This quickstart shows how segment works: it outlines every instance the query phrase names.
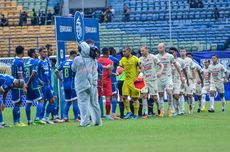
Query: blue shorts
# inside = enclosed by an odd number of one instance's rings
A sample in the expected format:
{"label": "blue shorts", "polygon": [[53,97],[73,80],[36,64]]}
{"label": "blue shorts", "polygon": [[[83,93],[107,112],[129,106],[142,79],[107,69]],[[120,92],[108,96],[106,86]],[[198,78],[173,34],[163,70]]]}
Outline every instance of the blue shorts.
{"label": "blue shorts", "polygon": [[65,89],[64,92],[65,92],[65,96],[66,102],[68,102],[72,101],[77,100],[77,97],[75,89]]}
{"label": "blue shorts", "polygon": [[42,87],[42,92],[44,101],[49,100],[51,100],[54,96],[54,92],[51,86],[50,85],[46,85]]}
{"label": "blue shorts", "polygon": [[43,99],[42,90],[43,89],[39,88],[34,89],[28,88],[26,98],[26,102],[28,103],[32,103],[33,101],[36,102],[42,99]]}
{"label": "blue shorts", "polygon": [[23,101],[23,97],[22,97],[24,94],[22,89],[12,89],[11,93],[12,97],[12,101],[15,103],[18,103]]}
{"label": "blue shorts", "polygon": [[112,82],[112,94],[117,94],[118,92],[118,83],[116,82]]}

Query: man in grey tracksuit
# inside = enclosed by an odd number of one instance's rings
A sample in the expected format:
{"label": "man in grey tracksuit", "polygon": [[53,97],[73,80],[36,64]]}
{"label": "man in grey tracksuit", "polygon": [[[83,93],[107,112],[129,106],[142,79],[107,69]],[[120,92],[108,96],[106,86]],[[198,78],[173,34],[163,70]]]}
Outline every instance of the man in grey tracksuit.
{"label": "man in grey tracksuit", "polygon": [[90,52],[90,46],[85,42],[83,42],[79,45],[80,47],[79,55],[75,58],[73,63],[72,65],[72,69],[75,73],[76,71],[75,80],[75,88],[77,93],[78,99],[78,103],[80,110],[81,119],[80,126],[84,127],[85,126],[89,126],[89,116],[88,114],[90,113],[93,123],[93,125],[97,126],[101,126],[102,124],[100,112],[100,109],[98,101],[97,82],[98,81],[97,62],[96,60],[89,56]]}

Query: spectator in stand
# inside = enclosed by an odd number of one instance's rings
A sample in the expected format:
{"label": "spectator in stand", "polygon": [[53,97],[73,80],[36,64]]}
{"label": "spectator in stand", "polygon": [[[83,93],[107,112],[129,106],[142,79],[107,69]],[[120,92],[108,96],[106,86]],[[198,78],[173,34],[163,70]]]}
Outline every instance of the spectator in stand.
{"label": "spectator in stand", "polygon": [[24,10],[20,15],[19,25],[24,26],[22,25],[27,25],[27,20],[28,16],[26,12]]}
{"label": "spectator in stand", "polygon": [[37,25],[38,21],[38,18],[36,13],[34,8],[33,10],[32,8],[31,21],[32,26],[33,25]]}
{"label": "spectator in stand", "polygon": [[54,7],[54,15],[59,15],[60,11],[60,4],[58,2]]}
{"label": "spectator in stand", "polygon": [[109,9],[111,13],[111,22],[115,17],[115,9],[111,6],[110,5]]}
{"label": "spectator in stand", "polygon": [[215,6],[214,12],[214,16],[215,20],[219,20],[218,19],[220,16],[219,9],[216,7]]}
{"label": "spectator in stand", "polygon": [[42,12],[39,12],[39,18],[38,16],[39,20],[39,25],[45,25],[45,22],[46,16],[44,11],[40,11]]}
{"label": "spectator in stand", "polygon": [[129,5],[124,5],[123,12],[124,16],[124,20],[125,22],[129,22],[130,18],[130,10],[128,6]]}
{"label": "spectator in stand", "polygon": [[105,8],[105,10],[103,14],[104,18],[104,22],[111,22],[111,13],[109,8]]}
{"label": "spectator in stand", "polygon": [[202,0],[198,0],[198,5],[197,3],[198,7],[199,8],[203,8],[204,6]]}
{"label": "spectator in stand", "polygon": [[102,23],[103,21],[103,16],[102,18],[103,14],[103,13],[99,8],[92,14],[93,18],[95,18],[99,20],[99,23]]}
{"label": "spectator in stand", "polygon": [[51,10],[49,10],[47,16],[47,25],[51,25],[53,22],[53,13],[52,15]]}
{"label": "spectator in stand", "polygon": [[4,14],[1,15],[2,17],[0,21],[0,25],[3,26],[7,26],[8,24],[8,22],[7,17],[6,19]]}

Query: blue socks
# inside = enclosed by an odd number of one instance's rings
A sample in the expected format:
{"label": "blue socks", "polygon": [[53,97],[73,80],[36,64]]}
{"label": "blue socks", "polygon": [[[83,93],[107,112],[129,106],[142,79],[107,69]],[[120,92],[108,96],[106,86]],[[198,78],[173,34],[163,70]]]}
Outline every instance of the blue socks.
{"label": "blue socks", "polygon": [[0,114],[0,124],[3,123],[3,116],[1,111]]}
{"label": "blue socks", "polygon": [[14,104],[13,111],[13,122],[16,123],[20,123],[20,106],[16,104]]}
{"label": "blue socks", "polygon": [[29,123],[31,120],[31,109],[32,103],[26,103],[26,106],[25,107],[27,120]]}
{"label": "blue socks", "polygon": [[36,120],[38,120],[42,119],[41,114],[43,110],[44,103],[43,102],[39,102],[37,103],[36,112]]}
{"label": "blue socks", "polygon": [[74,115],[74,119],[77,119],[79,117],[80,113],[80,109],[79,109],[77,101],[76,101],[74,102],[73,103],[73,109]]}
{"label": "blue socks", "polygon": [[112,97],[112,112],[113,114],[116,113],[117,102],[117,98],[116,97]]}
{"label": "blue socks", "polygon": [[65,102],[64,111],[64,119],[68,119],[68,112],[71,105],[71,102]]}
{"label": "blue socks", "polygon": [[53,112],[54,108],[54,104],[52,104],[48,103],[46,110],[46,114],[45,117],[48,118],[49,118],[49,114]]}

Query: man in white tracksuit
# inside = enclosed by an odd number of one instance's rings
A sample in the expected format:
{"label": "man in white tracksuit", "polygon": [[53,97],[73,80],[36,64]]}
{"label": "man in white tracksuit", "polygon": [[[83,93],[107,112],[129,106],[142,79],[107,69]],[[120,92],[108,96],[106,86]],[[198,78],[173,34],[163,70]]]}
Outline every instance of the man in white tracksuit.
{"label": "man in white tracksuit", "polygon": [[94,57],[90,57],[90,47],[86,42],[82,42],[79,46],[79,55],[75,58],[73,63],[72,65],[72,69],[75,73],[76,71],[75,80],[75,88],[77,93],[78,99],[78,104],[80,109],[80,113],[81,119],[80,126],[85,127],[85,126],[89,126],[89,111],[93,122],[94,127],[95,126],[101,126],[102,124],[99,105],[98,100],[97,85],[98,77],[97,66],[98,68],[97,62]]}

